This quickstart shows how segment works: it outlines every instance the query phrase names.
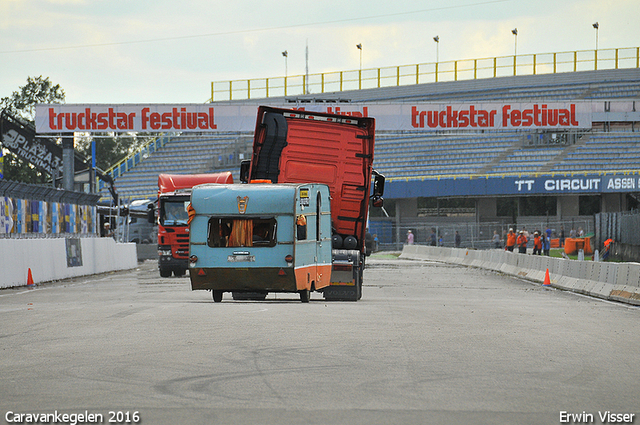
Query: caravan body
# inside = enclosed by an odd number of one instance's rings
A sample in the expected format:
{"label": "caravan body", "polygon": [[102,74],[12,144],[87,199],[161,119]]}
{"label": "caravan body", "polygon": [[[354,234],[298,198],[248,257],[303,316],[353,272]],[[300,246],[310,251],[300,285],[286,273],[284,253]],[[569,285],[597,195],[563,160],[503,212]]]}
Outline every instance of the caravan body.
{"label": "caravan body", "polygon": [[309,301],[309,291],[322,289],[330,284],[332,252],[331,243],[331,212],[328,186],[321,184],[297,184],[201,185],[194,187],[191,196],[191,205],[195,213],[190,225],[190,277],[193,290],[212,290],[215,301],[219,302],[224,292],[242,293],[299,292],[302,301]]}

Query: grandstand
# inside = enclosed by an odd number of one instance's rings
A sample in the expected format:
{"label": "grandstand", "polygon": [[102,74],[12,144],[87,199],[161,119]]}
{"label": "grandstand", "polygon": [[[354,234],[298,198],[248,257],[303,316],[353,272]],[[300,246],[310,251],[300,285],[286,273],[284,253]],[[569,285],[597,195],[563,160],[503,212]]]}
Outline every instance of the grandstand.
{"label": "grandstand", "polygon": [[[149,199],[157,196],[157,185],[159,173],[180,174],[191,174],[204,173],[221,170],[232,170],[237,177],[239,162],[251,151],[252,139],[252,134],[190,134],[183,136],[177,135],[164,137],[163,147],[152,153],[145,152],[136,163],[126,159],[119,165],[127,171],[118,171],[120,176],[116,180],[117,189],[120,195],[126,199]],[[103,196],[109,196],[103,192]]]}
{"label": "grandstand", "polygon": [[[374,167],[387,177],[385,196],[390,217],[371,218],[372,232],[377,232],[382,246],[398,247],[408,229],[412,229],[419,242],[435,227],[449,246],[456,230],[473,246],[488,246],[488,239],[495,229],[503,232],[511,226],[525,224],[530,228],[550,227],[557,230],[563,225],[567,230],[579,226],[592,231],[592,213],[581,206],[598,198],[596,212],[623,211],[638,205],[640,186],[640,114],[636,105],[640,100],[640,68],[632,68],[503,77],[388,87],[327,93],[239,100],[211,103],[216,107],[269,105],[313,108],[319,106],[345,110],[367,104],[371,110],[377,104],[410,105],[415,103],[492,105],[576,102],[586,103],[591,120],[587,127],[568,129],[518,129],[510,128],[479,130],[388,129],[377,125]],[[141,152],[112,169],[118,191],[126,199],[154,198],[159,173],[194,173],[231,171],[237,180],[241,160],[250,157],[253,132],[246,128],[240,131],[164,135],[162,148]],[[530,202],[522,197],[550,197],[551,205],[544,216],[527,213]],[[475,208],[440,208],[447,199],[475,199]],[[418,199],[438,199],[438,206],[427,208]],[[506,213],[501,205],[509,198],[517,205]]]}
{"label": "grandstand", "polygon": [[[386,102],[548,102],[589,100],[599,105],[611,102],[629,102],[631,115],[625,113],[623,122],[595,122],[592,129],[568,134],[556,131],[511,130],[491,131],[379,131],[376,136],[375,167],[391,181],[416,178],[438,178],[472,176],[501,176],[513,174],[572,173],[640,170],[640,136],[634,116],[635,101],[640,99],[640,68],[504,77],[477,80],[457,81],[272,98],[231,101],[223,104],[290,104],[296,106],[312,103],[332,104]],[[139,156],[139,162],[123,161],[116,175],[116,186],[123,196],[133,199],[154,197],[158,173],[192,173],[232,171],[236,177],[240,161],[250,155],[252,133],[247,131],[203,134],[167,135],[163,148]],[[392,190],[386,197],[395,197]]]}

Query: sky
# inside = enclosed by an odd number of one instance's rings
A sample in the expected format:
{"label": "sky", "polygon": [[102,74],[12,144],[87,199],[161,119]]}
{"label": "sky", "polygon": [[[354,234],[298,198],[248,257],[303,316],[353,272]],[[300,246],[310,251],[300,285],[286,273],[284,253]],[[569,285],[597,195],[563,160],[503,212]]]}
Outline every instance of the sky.
{"label": "sky", "polygon": [[0,98],[8,96],[26,83],[27,77],[45,76],[65,90],[67,103],[204,103],[210,98],[211,82],[285,76],[285,59],[281,52],[288,51],[286,71],[288,76],[305,74],[305,47],[309,49],[309,74],[359,69],[361,51],[363,69],[436,62],[436,44],[432,37],[439,36],[438,60],[443,61],[513,55],[516,48],[512,29],[518,28],[517,51],[518,55],[595,49],[596,31],[592,25],[598,21],[598,49],[640,47],[640,0],[397,0],[333,1],[182,0],[0,0]]}

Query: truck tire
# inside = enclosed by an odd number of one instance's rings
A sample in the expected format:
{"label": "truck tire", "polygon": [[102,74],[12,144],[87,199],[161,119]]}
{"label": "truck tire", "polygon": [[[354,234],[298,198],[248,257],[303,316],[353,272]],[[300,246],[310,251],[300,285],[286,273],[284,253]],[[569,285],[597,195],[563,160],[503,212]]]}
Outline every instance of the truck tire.
{"label": "truck tire", "polygon": [[310,301],[310,291],[305,289],[306,290],[301,290],[299,291],[301,303],[309,303]]}
{"label": "truck tire", "polygon": [[166,278],[171,276],[172,272],[171,270],[161,269],[160,270],[160,276]]}
{"label": "truck tire", "polygon": [[223,296],[223,292],[219,290],[212,290],[212,296],[215,303],[220,303],[222,300]]}

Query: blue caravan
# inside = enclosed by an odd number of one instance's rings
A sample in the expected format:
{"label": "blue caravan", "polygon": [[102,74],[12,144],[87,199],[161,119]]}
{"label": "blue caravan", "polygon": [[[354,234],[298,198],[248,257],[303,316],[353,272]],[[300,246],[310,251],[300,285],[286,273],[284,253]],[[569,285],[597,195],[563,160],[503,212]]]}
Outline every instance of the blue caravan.
{"label": "blue caravan", "polygon": [[302,302],[309,302],[311,291],[320,290],[330,285],[332,254],[331,211],[328,186],[321,184],[255,184],[209,184],[194,186],[191,196],[190,217],[190,277],[192,290],[212,290],[214,302],[221,302],[224,292],[231,292],[235,294],[281,292],[299,293]]}

